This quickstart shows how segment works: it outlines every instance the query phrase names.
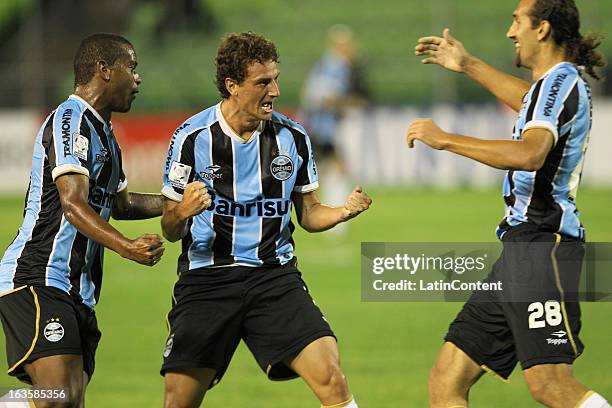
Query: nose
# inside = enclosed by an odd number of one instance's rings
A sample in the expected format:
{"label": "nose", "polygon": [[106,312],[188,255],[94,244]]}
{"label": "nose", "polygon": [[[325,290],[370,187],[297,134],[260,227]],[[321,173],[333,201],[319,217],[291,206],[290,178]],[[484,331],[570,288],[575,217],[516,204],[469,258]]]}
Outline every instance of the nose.
{"label": "nose", "polygon": [[270,84],[269,90],[268,92],[269,96],[274,97],[279,97],[280,95],[280,88],[277,80],[273,80]]}
{"label": "nose", "polygon": [[514,22],[509,28],[506,34],[506,37],[513,40],[514,38],[515,40],[515,33]]}
{"label": "nose", "polygon": [[139,84],[143,81],[142,80],[139,73],[136,73],[134,76],[134,80],[138,86],[139,85],[141,85]]}

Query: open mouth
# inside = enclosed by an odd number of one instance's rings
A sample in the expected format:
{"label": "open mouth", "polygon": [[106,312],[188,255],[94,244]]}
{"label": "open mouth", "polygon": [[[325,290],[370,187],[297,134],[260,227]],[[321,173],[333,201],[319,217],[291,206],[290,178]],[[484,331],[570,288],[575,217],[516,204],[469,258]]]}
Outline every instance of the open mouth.
{"label": "open mouth", "polygon": [[261,109],[267,114],[272,113],[273,109],[273,103],[271,102],[265,102],[261,104]]}

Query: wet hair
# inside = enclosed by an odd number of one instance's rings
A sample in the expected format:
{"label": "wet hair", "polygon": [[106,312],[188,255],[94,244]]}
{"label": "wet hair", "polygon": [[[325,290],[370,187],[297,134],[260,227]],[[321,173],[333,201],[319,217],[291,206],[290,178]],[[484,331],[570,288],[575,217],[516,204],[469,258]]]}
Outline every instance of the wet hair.
{"label": "wet hair", "polygon": [[592,77],[600,80],[600,76],[594,71],[594,67],[602,67],[606,65],[605,59],[596,49],[601,43],[601,36],[594,34],[590,34],[583,36],[580,32],[580,16],[574,0],[535,0],[530,12],[530,18],[534,29],[540,22],[545,20],[549,22],[552,28],[552,37],[556,44],[564,48],[567,57],[569,61],[584,67],[587,73]]}
{"label": "wet hair", "polygon": [[279,62],[279,56],[275,45],[270,41],[263,37],[252,32],[244,32],[240,33],[231,33],[225,36],[219,46],[215,60],[216,68],[217,69],[215,83],[222,98],[229,98],[230,95],[225,84],[225,79],[230,78],[241,84],[247,77],[249,66],[253,63],[265,63],[269,61]]}
{"label": "wet hair", "polygon": [[125,55],[128,49],[133,49],[133,45],[125,38],[119,35],[106,33],[96,33],[85,38],[81,43],[75,55],[73,64],[75,79],[75,86],[87,84],[94,76],[98,62],[103,61],[111,67],[122,55]]}

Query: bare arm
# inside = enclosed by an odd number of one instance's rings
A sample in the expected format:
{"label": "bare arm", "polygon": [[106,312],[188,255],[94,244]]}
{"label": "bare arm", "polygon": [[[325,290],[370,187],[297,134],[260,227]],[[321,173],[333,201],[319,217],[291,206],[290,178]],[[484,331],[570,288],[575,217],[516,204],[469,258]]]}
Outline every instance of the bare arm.
{"label": "bare arm", "polygon": [[523,98],[531,86],[528,82],[497,69],[468,53],[461,42],[451,36],[448,28],[445,28],[442,37],[433,36],[420,38],[415,49],[416,56],[427,56],[421,62],[425,64],[437,64],[449,70],[465,74],[482,85],[501,101],[517,112],[520,110]]}
{"label": "bare arm", "polygon": [[136,220],[152,218],[162,215],[163,205],[163,196],[160,194],[147,193],[129,192],[125,189],[118,193],[113,206],[112,215],[114,219],[121,220]]}
{"label": "bare arm", "polygon": [[182,201],[178,202],[165,198],[163,206],[163,215],[161,221],[162,232],[165,238],[172,242],[176,242],[184,236],[187,222],[190,218],[202,212],[211,205],[212,199],[207,190],[204,183],[200,182],[192,182],[185,187]]}
{"label": "bare arm", "polygon": [[414,147],[414,140],[419,140],[435,149],[449,151],[469,158],[498,169],[513,170],[535,171],[540,169],[553,145],[554,138],[549,130],[540,128],[529,129],[523,133],[521,140],[487,140],[466,136],[452,134],[444,132],[430,119],[417,119],[411,123],[407,135],[407,142],[410,147]]}
{"label": "bare arm", "polygon": [[164,248],[160,237],[156,234],[145,234],[133,240],[127,238],[96,213],[88,203],[89,180],[85,175],[68,173],[58,177],[55,181],[60,197],[61,204],[66,220],[85,236],[114,251],[123,257],[130,259],[142,264],[152,266],[158,261],[164,252]]}
{"label": "bare arm", "polygon": [[364,211],[368,209],[372,201],[359,185],[357,186],[348,197],[344,207],[331,207],[320,202],[316,191],[312,191],[307,193],[292,193],[292,200],[295,206],[299,224],[308,232],[321,232],[329,229],[340,223],[355,217]]}

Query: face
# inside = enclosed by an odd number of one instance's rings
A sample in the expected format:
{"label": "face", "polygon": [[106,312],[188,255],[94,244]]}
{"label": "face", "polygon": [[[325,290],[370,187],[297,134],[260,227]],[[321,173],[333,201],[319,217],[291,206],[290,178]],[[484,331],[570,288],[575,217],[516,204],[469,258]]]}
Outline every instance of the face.
{"label": "face", "polygon": [[532,29],[532,25],[529,13],[533,4],[534,0],[521,0],[513,14],[513,21],[506,35],[510,39],[514,41],[516,52],[516,66],[519,67],[531,68],[533,57],[536,53],[538,49],[538,27]]}
{"label": "face", "polygon": [[253,63],[248,67],[247,76],[244,81],[240,84],[233,83],[230,88],[230,100],[233,100],[238,106],[241,112],[245,113],[249,118],[261,121],[270,119],[272,115],[274,101],[280,94],[278,80],[280,72],[275,61],[269,61],[262,64],[257,62]]}
{"label": "face", "polygon": [[119,112],[128,112],[138,92],[138,87],[141,82],[140,75],[136,72],[137,60],[135,52],[132,48],[127,48],[125,53],[115,61],[115,63],[111,68],[111,75],[109,83],[111,100],[110,106],[112,111]]}

